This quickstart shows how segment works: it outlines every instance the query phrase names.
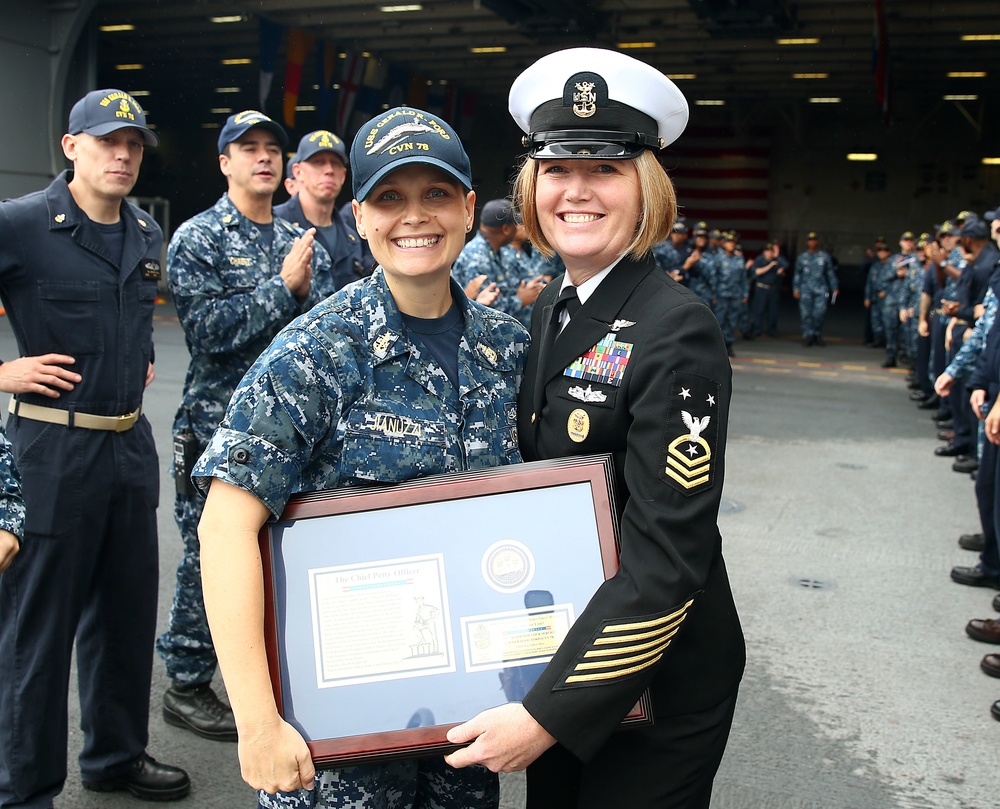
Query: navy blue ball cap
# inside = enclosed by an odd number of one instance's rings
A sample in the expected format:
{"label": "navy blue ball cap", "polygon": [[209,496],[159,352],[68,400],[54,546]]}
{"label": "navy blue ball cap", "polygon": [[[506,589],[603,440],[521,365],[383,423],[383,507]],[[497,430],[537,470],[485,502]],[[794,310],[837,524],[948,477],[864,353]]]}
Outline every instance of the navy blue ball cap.
{"label": "navy blue ball cap", "polygon": [[255,110],[246,110],[230,116],[222,128],[218,141],[218,150],[221,155],[227,145],[236,141],[251,129],[257,127],[267,130],[277,137],[282,149],[286,148],[288,144],[287,132],[279,124],[263,113]]}
{"label": "navy blue ball cap", "polygon": [[73,105],[69,116],[68,133],[73,135],[83,133],[94,136],[101,136],[125,128],[135,128],[141,132],[146,145],[157,146],[159,141],[156,135],[147,127],[146,116],[140,104],[129,93],[116,89],[104,89],[91,91]]}
{"label": "navy blue ball cap", "polygon": [[482,210],[480,221],[483,226],[496,228],[516,224],[514,209],[509,199],[496,199],[487,201]]}
{"label": "navy blue ball cap", "polygon": [[963,237],[975,239],[988,239],[990,236],[989,228],[983,220],[976,218],[968,218],[962,226],[959,233]]}
{"label": "navy blue ball cap", "polygon": [[1000,219],[1000,205],[998,205],[997,209],[985,212],[984,217],[984,221],[991,222],[997,219]]}
{"label": "navy blue ball cap", "polygon": [[359,201],[364,201],[377,183],[394,170],[410,164],[424,164],[439,168],[457,181],[468,191],[472,188],[470,161],[454,129],[444,121],[428,112],[410,107],[396,107],[372,119],[360,128],[352,144],[350,161],[353,171],[353,195]]}
{"label": "navy blue ball cap", "polygon": [[337,155],[346,167],[348,163],[345,144],[338,136],[327,130],[317,130],[304,135],[300,140],[294,162],[302,162],[321,152],[330,152]]}

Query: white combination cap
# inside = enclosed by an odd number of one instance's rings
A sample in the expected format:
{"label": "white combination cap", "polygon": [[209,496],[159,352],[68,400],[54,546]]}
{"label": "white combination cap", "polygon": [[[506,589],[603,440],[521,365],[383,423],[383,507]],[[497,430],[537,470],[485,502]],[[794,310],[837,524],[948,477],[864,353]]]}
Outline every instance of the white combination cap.
{"label": "white combination cap", "polygon": [[532,157],[634,158],[645,149],[659,150],[678,138],[686,126],[689,114],[687,102],[677,86],[660,71],[645,63],[617,51],[593,48],[574,48],[556,52],[543,57],[521,73],[512,85],[509,96],[509,109],[515,121],[527,135],[523,140]]}

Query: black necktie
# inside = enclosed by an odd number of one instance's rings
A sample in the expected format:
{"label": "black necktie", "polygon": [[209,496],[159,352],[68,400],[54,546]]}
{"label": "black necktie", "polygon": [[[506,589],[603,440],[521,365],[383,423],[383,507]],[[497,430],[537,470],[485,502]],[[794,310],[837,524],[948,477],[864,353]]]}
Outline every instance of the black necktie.
{"label": "black necktie", "polygon": [[582,304],[579,299],[575,286],[569,285],[562,289],[553,307],[552,314],[552,322],[557,325],[560,320],[562,311],[565,309],[571,318],[575,317]]}
{"label": "black necktie", "polygon": [[544,399],[544,387],[549,355],[556,339],[560,333],[560,318],[564,308],[569,314],[570,318],[574,317],[582,305],[577,294],[576,287],[570,285],[563,288],[554,304],[552,305],[550,319],[545,323],[540,342],[536,370],[535,387],[533,395],[533,411],[531,422],[537,427]]}

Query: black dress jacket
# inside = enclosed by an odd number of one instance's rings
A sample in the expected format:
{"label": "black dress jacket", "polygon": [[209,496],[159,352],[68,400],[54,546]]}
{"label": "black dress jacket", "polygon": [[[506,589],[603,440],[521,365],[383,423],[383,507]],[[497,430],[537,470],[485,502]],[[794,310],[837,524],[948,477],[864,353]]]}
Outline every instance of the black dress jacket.
{"label": "black dress jacket", "polygon": [[714,707],[736,691],[745,665],[745,645],[722,554],[717,518],[722,493],[732,371],[717,320],[702,300],[655,267],[651,258],[639,261],[623,258],[550,346],[545,339],[562,278],[550,283],[537,300],[531,324],[532,342],[518,403],[519,442],[525,461],[612,452],[615,465],[621,552],[619,572],[598,590],[523,703],[531,715],[565,747],[584,762],[592,758],[609,739],[646,687],[650,687],[655,720]]}

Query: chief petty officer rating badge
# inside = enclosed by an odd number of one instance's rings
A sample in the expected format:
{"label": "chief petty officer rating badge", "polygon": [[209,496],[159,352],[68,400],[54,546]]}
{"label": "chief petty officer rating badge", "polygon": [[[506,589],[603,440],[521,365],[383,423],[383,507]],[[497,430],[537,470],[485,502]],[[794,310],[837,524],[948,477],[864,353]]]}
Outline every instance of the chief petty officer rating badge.
{"label": "chief petty officer rating badge", "polygon": [[671,406],[667,421],[665,462],[662,471],[662,478],[684,494],[693,494],[711,487],[714,474],[714,456],[717,445],[719,416],[718,408],[719,384],[708,379],[691,374],[675,373],[671,388]]}

